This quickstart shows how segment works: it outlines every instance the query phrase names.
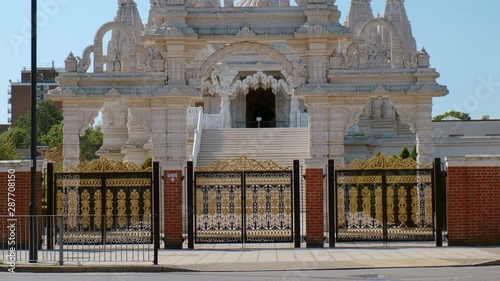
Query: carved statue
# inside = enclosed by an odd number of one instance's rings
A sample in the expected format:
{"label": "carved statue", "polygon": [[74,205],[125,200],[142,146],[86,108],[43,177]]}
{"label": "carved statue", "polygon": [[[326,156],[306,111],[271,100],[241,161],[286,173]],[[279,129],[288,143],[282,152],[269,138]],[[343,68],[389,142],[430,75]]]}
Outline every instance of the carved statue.
{"label": "carved statue", "polygon": [[121,71],[121,52],[115,47],[114,47],[111,52],[111,53],[109,61],[111,64],[111,70],[112,72]]}
{"label": "carved statue", "polygon": [[375,44],[371,44],[369,48],[368,57],[368,63],[375,63],[377,61],[378,51],[377,46]]}

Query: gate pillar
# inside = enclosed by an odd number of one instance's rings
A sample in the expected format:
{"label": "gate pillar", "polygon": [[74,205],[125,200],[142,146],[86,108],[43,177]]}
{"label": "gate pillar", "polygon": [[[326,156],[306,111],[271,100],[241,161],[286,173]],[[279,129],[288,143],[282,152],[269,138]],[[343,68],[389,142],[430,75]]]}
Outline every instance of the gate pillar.
{"label": "gate pillar", "polygon": [[323,195],[324,183],[324,172],[325,160],[321,159],[308,159],[306,162],[306,171],[305,175],[306,185],[306,190],[305,194],[306,198],[306,244],[308,248],[320,248],[324,247],[324,200]]}
{"label": "gate pillar", "polygon": [[164,186],[164,237],[165,249],[182,249],[183,238],[182,227],[182,204],[183,200],[182,193],[182,170],[165,170],[163,178]]}

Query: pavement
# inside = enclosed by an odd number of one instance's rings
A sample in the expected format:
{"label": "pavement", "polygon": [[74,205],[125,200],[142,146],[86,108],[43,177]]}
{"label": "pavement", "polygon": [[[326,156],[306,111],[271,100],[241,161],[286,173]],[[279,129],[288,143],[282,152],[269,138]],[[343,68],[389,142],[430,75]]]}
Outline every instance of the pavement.
{"label": "pavement", "polygon": [[[263,244],[203,245],[197,246],[195,250],[159,250],[159,265],[155,265],[151,262],[95,262],[89,261],[65,262],[62,267],[53,262],[41,262],[34,264],[19,261],[16,265],[16,272],[55,272],[59,273],[68,272],[235,272],[309,270],[365,269],[378,268],[411,268],[479,266],[500,265],[500,247],[436,247],[431,243],[420,242],[416,243],[346,243],[338,244],[336,248],[311,249],[305,248],[295,249],[287,244]],[[7,265],[3,264],[0,267],[0,271],[7,271]]]}

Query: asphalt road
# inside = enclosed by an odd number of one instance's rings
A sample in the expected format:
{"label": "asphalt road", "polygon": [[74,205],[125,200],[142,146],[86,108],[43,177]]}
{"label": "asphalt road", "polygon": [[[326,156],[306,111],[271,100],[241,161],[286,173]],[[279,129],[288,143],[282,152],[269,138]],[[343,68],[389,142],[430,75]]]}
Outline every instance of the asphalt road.
{"label": "asphalt road", "polygon": [[489,267],[429,268],[361,270],[310,271],[268,272],[220,273],[164,273],[142,274],[69,274],[17,273],[13,274],[9,273],[0,273],[0,281],[8,281],[79,281],[89,280],[93,281],[142,281],[165,280],[199,280],[216,281],[271,280],[275,281],[284,280],[291,281],[314,280],[365,281],[425,281],[429,280],[446,281],[496,281],[500,280],[500,267],[496,266]]}

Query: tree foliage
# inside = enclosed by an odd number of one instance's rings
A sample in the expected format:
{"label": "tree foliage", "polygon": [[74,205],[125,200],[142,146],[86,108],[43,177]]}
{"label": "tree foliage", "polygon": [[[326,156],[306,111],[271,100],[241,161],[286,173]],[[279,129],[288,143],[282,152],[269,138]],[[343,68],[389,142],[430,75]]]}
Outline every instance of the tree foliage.
{"label": "tree foliage", "polygon": [[404,146],[401,151],[399,155],[399,158],[404,159],[410,158],[410,153],[407,147],[405,146]]}
{"label": "tree foliage", "polygon": [[80,137],[80,156],[81,160],[86,161],[90,161],[98,158],[96,153],[103,144],[103,138],[102,127],[100,124],[95,126],[91,126],[87,128],[83,137]]}
{"label": "tree foliage", "polygon": [[[45,135],[48,134],[53,126],[61,123],[62,119],[62,112],[55,107],[53,103],[49,101],[41,100],[38,104],[36,113],[37,119],[36,129],[37,137],[37,145],[42,144],[46,144],[43,140]],[[27,112],[15,121],[14,125],[8,132],[8,136],[17,148],[28,148],[31,142],[31,112]]]}
{"label": "tree foliage", "polygon": [[439,121],[451,116],[452,117],[457,118],[463,121],[466,121],[471,120],[470,114],[458,111],[452,110],[453,111],[448,111],[443,114],[435,116],[433,119],[437,121]]}
{"label": "tree foliage", "polygon": [[416,148],[416,147],[415,145],[410,153],[410,158],[411,158],[416,161],[417,159],[418,154]]}
{"label": "tree foliage", "polygon": [[8,136],[7,132],[0,134],[0,160],[14,160],[19,158],[15,150],[15,146],[11,139]]}

